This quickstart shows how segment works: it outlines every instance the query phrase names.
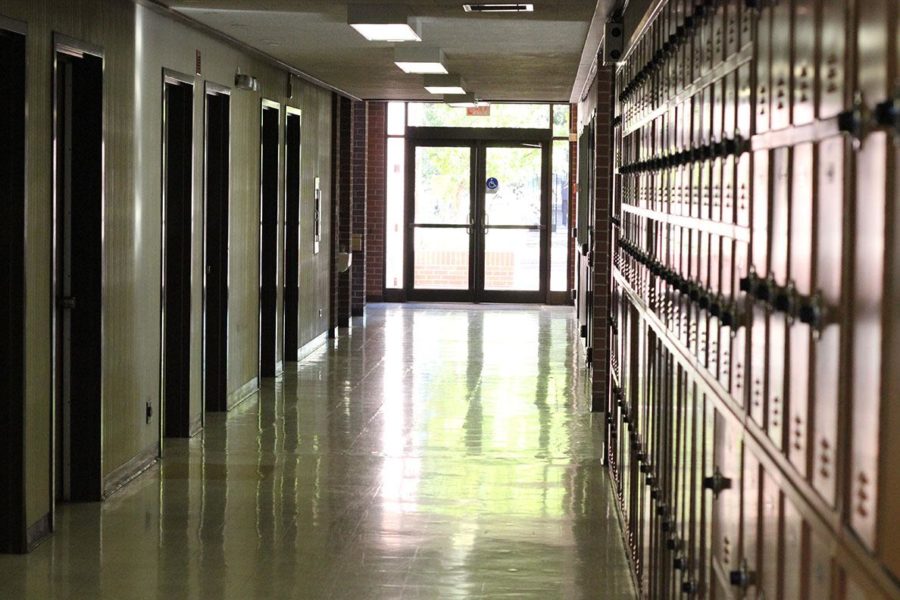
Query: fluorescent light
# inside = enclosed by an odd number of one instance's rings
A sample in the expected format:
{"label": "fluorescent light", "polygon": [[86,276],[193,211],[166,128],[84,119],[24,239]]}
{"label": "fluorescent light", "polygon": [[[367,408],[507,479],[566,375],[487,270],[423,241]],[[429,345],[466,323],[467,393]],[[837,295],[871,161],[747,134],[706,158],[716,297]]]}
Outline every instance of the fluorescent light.
{"label": "fluorescent light", "polygon": [[426,75],[424,79],[424,87],[430,93],[434,94],[457,95],[466,93],[460,76],[456,75]]}
{"label": "fluorescent light", "polygon": [[391,5],[364,5],[349,5],[348,10],[348,24],[355,29],[369,41],[403,42],[410,41],[421,41],[418,21],[410,17],[408,12],[404,7]]}
{"label": "fluorescent light", "polygon": [[448,72],[442,64],[438,63],[403,62],[395,62],[396,65],[403,71],[408,74],[445,74]]}
{"label": "fluorescent light", "polygon": [[447,74],[448,72],[444,64],[444,56],[443,52],[440,48],[416,46],[399,46],[395,48],[394,59],[397,66],[406,73],[415,74]]}
{"label": "fluorescent light", "polygon": [[464,88],[457,86],[426,86],[425,88],[429,93],[437,95],[463,95],[466,93]]}
{"label": "fluorescent light", "polygon": [[421,41],[421,38],[416,31],[408,25],[388,24],[350,24],[355,29],[369,41],[399,42],[416,41]]}

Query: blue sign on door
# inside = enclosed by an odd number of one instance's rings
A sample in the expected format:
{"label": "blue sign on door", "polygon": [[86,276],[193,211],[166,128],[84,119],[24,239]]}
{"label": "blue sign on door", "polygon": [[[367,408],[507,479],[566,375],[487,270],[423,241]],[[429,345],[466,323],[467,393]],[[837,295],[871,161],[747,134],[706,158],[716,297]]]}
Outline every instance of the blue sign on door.
{"label": "blue sign on door", "polygon": [[486,189],[492,191],[496,191],[499,187],[499,183],[498,179],[494,177],[489,177],[486,182]]}

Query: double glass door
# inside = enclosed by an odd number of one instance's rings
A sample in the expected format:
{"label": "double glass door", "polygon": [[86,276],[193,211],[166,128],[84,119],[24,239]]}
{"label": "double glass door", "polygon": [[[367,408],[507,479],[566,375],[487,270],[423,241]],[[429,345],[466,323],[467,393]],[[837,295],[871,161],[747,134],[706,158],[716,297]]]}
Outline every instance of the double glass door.
{"label": "double glass door", "polygon": [[512,302],[546,302],[548,271],[548,203],[549,142],[539,139],[531,141],[412,140],[408,149],[406,288],[406,297],[412,300]]}

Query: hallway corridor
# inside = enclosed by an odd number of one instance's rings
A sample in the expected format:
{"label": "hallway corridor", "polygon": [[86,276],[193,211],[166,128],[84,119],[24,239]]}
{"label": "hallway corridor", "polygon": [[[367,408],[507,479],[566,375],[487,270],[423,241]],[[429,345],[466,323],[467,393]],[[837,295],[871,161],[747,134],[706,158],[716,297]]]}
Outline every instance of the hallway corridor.
{"label": "hallway corridor", "polygon": [[57,514],[59,532],[28,556],[0,556],[0,598],[605,598],[631,598],[633,592],[601,454],[601,415],[592,415],[578,365],[577,332],[569,307],[370,305],[366,325],[321,348],[275,383],[227,414],[207,414],[205,431],[191,440],[166,440],[164,460],[102,504],[60,505]]}

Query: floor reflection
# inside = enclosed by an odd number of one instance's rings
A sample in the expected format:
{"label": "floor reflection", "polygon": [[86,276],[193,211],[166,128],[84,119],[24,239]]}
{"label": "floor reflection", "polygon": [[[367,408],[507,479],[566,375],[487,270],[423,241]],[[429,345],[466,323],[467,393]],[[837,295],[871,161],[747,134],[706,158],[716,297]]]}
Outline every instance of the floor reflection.
{"label": "floor reflection", "polygon": [[208,415],[206,431],[194,440],[166,442],[166,460],[102,505],[61,506],[58,534],[27,557],[0,556],[0,597],[21,598],[633,598],[633,594],[601,458],[600,423],[593,420],[577,365],[576,332],[569,310],[536,307],[384,305],[369,307],[366,325],[315,353],[280,382],[267,382],[256,397],[226,415]]}

